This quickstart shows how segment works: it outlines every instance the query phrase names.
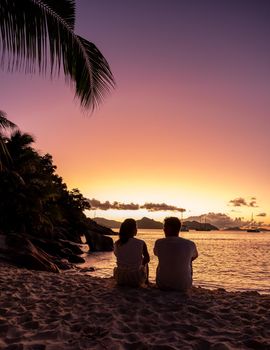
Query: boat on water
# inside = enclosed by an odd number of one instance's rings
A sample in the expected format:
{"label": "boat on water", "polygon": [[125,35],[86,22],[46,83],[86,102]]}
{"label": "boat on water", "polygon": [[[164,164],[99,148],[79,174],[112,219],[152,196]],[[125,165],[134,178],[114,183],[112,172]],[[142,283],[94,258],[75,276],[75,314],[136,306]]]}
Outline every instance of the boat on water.
{"label": "boat on water", "polygon": [[252,213],[250,225],[246,230],[248,232],[252,232],[256,233],[257,232],[261,232],[260,228],[259,227],[255,225],[255,222],[253,217],[253,213]]}
{"label": "boat on water", "polygon": [[189,228],[184,224],[183,219],[183,211],[181,211],[181,225],[180,232],[189,232]]}

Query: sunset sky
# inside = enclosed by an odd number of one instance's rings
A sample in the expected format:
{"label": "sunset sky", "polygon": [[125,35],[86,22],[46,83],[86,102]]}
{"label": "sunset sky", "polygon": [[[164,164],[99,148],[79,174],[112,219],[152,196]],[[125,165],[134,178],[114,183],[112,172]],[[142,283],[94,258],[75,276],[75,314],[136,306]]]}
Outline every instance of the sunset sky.
{"label": "sunset sky", "polygon": [[[36,147],[42,152],[52,154],[58,172],[70,188],[78,187],[87,198],[94,198],[102,203],[115,201],[126,204],[133,203],[141,206],[145,203],[164,204],[186,209],[184,217],[200,215],[210,212],[227,214],[230,218],[242,217],[248,221],[253,213],[255,220],[270,224],[270,139],[269,135],[270,117],[270,2],[266,0],[188,0],[138,0],[79,0],[77,6],[76,33],[95,43],[109,62],[118,86],[91,117],[82,112],[70,86],[66,85],[63,77],[56,79],[0,71],[0,109],[24,131],[36,136]],[[180,211],[112,210],[102,211],[98,209],[88,214],[120,220],[129,216],[140,218],[145,215],[155,219],[162,219],[168,215],[180,215]]]}

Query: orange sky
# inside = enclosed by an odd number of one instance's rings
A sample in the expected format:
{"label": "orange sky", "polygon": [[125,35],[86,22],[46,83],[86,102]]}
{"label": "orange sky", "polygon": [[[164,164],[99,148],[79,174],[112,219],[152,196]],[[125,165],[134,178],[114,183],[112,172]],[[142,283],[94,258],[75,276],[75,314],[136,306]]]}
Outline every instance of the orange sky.
{"label": "orange sky", "polygon": [[[252,212],[256,220],[270,223],[269,155],[270,65],[270,20],[264,10],[269,9],[266,1],[259,3],[240,1],[243,7],[236,8],[232,1],[221,1],[222,6],[206,0],[207,6],[190,6],[181,1],[157,2],[150,1],[147,6],[142,0],[130,8],[123,0],[116,3],[106,12],[102,1],[77,1],[77,32],[97,44],[110,63],[117,83],[117,88],[92,116],[82,114],[80,107],[73,99],[73,90],[60,80],[0,72],[0,107],[22,130],[36,135],[38,149],[52,154],[59,173],[71,188],[78,187],[87,198],[141,204],[148,202],[171,204],[186,209],[185,216],[214,212],[250,219]],[[144,215],[160,219],[173,213],[161,212],[149,213],[142,211],[112,211],[94,213],[109,218],[140,217]],[[227,203],[236,198],[244,198],[248,204],[252,197],[256,197],[256,206],[242,205],[235,208]],[[267,213],[263,218],[255,217],[261,213]]]}

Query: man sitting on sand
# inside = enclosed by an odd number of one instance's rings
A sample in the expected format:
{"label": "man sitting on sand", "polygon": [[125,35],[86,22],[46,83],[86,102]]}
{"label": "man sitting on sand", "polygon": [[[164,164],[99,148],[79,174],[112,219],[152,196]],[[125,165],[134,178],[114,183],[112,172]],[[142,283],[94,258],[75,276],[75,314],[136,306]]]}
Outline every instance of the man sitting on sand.
{"label": "man sitting on sand", "polygon": [[165,238],[159,239],[155,242],[154,253],[158,258],[159,262],[157,267],[156,276],[156,283],[159,288],[165,290],[176,290],[185,292],[192,287],[192,261],[198,257],[197,249],[195,243],[189,240],[179,237],[179,233],[181,228],[181,221],[176,217],[169,217],[164,220],[164,228]]}

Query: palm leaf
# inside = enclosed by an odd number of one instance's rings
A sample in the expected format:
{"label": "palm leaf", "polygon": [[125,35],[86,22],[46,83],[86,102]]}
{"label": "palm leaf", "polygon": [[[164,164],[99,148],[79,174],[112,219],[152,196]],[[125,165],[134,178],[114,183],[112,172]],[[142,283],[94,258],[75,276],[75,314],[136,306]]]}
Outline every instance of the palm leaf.
{"label": "palm leaf", "polygon": [[[98,106],[103,99],[114,85],[114,79],[108,63],[96,46],[92,43],[77,35],[77,42],[80,48],[80,55],[76,55],[75,59],[67,55],[66,58],[66,63],[68,67],[65,66],[68,72],[72,72],[72,77],[76,82],[76,94],[81,97],[82,104],[86,107],[90,106],[89,102],[92,101],[93,105],[92,107]],[[73,67],[73,70],[70,68]]]}
{"label": "palm leaf", "polygon": [[40,6],[47,6],[48,10],[49,11],[51,10],[50,9],[54,12],[66,22],[72,30],[74,30],[75,22],[75,0],[47,0],[43,1],[30,1],[33,2],[40,3]]}
{"label": "palm leaf", "polygon": [[25,133],[23,133],[19,130],[16,130],[11,134],[10,139],[10,143],[11,147],[19,150],[22,149],[24,149],[30,146],[35,140],[33,136],[29,134]]}
{"label": "palm leaf", "polygon": [[[6,114],[6,113],[0,110],[0,129],[3,128],[3,129],[10,128],[11,128],[11,129],[16,127],[16,125],[12,122],[7,119]],[[0,132],[1,134],[1,129]]]}
{"label": "palm leaf", "polygon": [[[34,0],[0,0],[0,47],[2,47],[2,57],[1,62],[3,67],[11,71],[16,70],[23,70],[27,72],[33,73],[37,70],[41,73],[47,72],[49,65],[51,75],[58,74],[62,67],[67,80],[75,84],[75,94],[80,100],[82,106],[86,108],[94,109],[101,101],[114,85],[114,78],[107,62],[101,52],[97,49],[95,45],[76,35],[73,30],[74,26],[74,1],[68,0],[48,0],[44,1]],[[6,58],[8,58],[8,63],[6,63]]]}
{"label": "palm leaf", "polygon": [[4,167],[4,163],[3,160],[9,161],[12,159],[11,158],[6,145],[6,139],[3,135],[1,131],[1,129],[11,128],[12,129],[16,128],[16,125],[7,119],[6,116],[5,112],[4,112],[0,110],[0,171],[2,171]]}

